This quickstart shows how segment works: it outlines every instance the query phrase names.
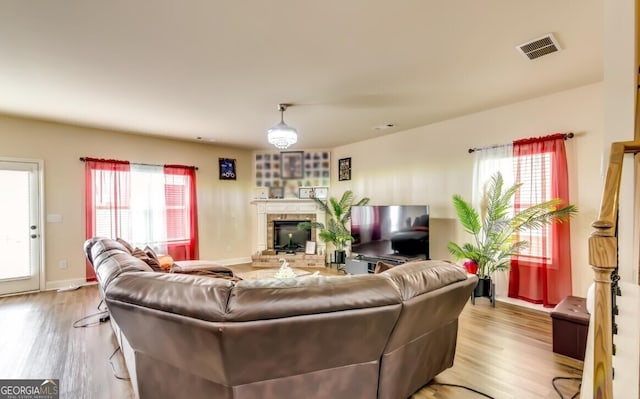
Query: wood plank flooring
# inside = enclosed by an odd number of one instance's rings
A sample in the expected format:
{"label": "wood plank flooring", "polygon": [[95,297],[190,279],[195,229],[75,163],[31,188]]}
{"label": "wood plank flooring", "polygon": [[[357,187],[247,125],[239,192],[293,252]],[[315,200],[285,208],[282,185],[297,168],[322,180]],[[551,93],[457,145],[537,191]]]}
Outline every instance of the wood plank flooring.
{"label": "wood plank flooring", "polygon": [[[96,286],[88,286],[75,291],[59,293],[55,291],[0,298],[0,379],[13,378],[60,378],[61,398],[133,398],[130,382],[115,379],[108,357],[116,347],[116,341],[109,323],[99,324],[93,327],[74,329],[71,324],[85,315],[98,312],[99,294]],[[496,398],[560,398],[551,386],[553,376],[581,376],[582,362],[552,353],[551,345],[551,322],[549,314],[498,302],[496,308],[491,308],[486,300],[478,299],[475,306],[468,304],[461,315],[457,353],[454,366],[437,376],[433,382],[413,395],[413,399],[448,398],[453,399],[482,398],[482,396],[460,388],[438,385],[442,383],[466,385]],[[565,398],[571,398],[578,389],[578,381],[563,381],[558,383]],[[119,352],[113,359],[116,373],[127,376]]]}
{"label": "wood plank flooring", "polygon": [[[93,285],[68,292],[53,291],[0,298],[0,379],[60,379],[60,398],[133,398],[133,393],[130,382],[115,379],[108,358],[117,346],[115,337],[109,323],[104,323],[86,328],[72,328],[73,323],[84,316],[98,312],[97,306],[100,300],[97,286]],[[114,356],[116,370],[126,375],[121,356]],[[87,321],[97,321],[97,316]]]}
{"label": "wood plank flooring", "polygon": [[[486,298],[478,298],[475,306],[468,303],[460,317],[458,343],[454,366],[440,374],[434,379],[433,383],[451,383],[471,387],[495,398],[531,399],[560,397],[553,389],[551,382],[554,376],[573,377],[581,378],[583,362],[557,354],[552,352],[551,318],[548,313],[499,302],[492,308]],[[483,397],[462,389],[429,384],[411,397],[415,399],[440,398],[462,399]],[[557,384],[564,398],[571,398],[579,389],[579,381],[558,381]]]}

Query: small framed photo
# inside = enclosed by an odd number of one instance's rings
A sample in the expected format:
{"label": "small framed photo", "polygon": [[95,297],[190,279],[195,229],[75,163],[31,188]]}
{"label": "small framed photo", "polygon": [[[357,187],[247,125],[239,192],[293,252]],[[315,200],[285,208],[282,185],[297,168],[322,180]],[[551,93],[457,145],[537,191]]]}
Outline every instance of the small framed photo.
{"label": "small framed photo", "polygon": [[272,199],[280,199],[284,198],[284,187],[270,187],[269,190],[269,198]]}
{"label": "small framed photo", "polygon": [[351,158],[341,158],[343,159],[339,159],[338,165],[339,181],[347,180],[351,180]]}
{"label": "small framed photo", "polygon": [[290,152],[281,152],[281,163],[280,161],[281,169],[281,179],[302,179],[304,176],[304,151],[292,151]]}
{"label": "small framed photo", "polygon": [[257,187],[255,191],[255,197],[253,198],[260,199],[267,199],[269,194],[268,192],[269,188],[267,187]]}
{"label": "small framed photo", "polygon": [[235,159],[219,158],[219,180],[236,180],[236,168]]}
{"label": "small framed photo", "polygon": [[315,187],[314,190],[314,197],[320,199],[327,199],[328,195],[328,187]]}
{"label": "small framed photo", "polygon": [[313,187],[299,187],[298,194],[298,198],[301,199],[309,199],[313,198],[313,193],[312,195],[313,189]]}
{"label": "small framed photo", "polygon": [[305,250],[305,254],[314,255],[315,255],[316,249],[316,242],[314,241],[306,241]]}

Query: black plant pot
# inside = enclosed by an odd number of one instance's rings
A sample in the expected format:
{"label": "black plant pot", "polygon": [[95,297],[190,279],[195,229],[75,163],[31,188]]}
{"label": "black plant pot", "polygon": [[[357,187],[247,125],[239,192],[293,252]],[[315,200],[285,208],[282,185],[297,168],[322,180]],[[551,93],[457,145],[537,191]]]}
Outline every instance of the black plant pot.
{"label": "black plant pot", "polygon": [[484,278],[479,278],[478,282],[472,294],[471,301],[475,306],[475,298],[480,297],[487,297],[490,299],[490,303],[495,307],[494,287],[492,283],[491,278],[488,277]]}
{"label": "black plant pot", "polygon": [[474,296],[477,297],[490,297],[491,293],[491,279],[487,277],[488,278],[479,278],[478,282],[474,290]]}
{"label": "black plant pot", "polygon": [[334,253],[334,263],[339,264],[345,264],[346,258],[346,251],[342,250],[335,250]]}

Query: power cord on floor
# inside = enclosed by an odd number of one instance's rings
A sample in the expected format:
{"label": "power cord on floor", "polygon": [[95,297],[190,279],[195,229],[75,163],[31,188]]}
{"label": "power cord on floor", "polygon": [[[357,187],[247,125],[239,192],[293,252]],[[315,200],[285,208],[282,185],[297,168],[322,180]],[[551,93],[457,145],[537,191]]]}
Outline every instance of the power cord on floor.
{"label": "power cord on floor", "polygon": [[[556,385],[555,381],[560,380],[565,380],[582,381],[582,379],[578,377],[565,377],[557,376],[552,379],[552,385],[554,389],[558,394],[561,399],[565,399],[564,397]],[[580,393],[581,387],[581,382],[579,385],[578,391],[569,399],[573,399],[577,398]]]}
{"label": "power cord on floor", "polygon": [[105,304],[104,303],[104,298],[103,300],[102,298],[97,306],[97,310],[102,311],[107,311],[106,304],[104,309],[101,309],[101,305]]}
{"label": "power cord on floor", "polygon": [[484,397],[491,399],[496,399],[489,395],[479,391],[473,388],[462,385],[445,383],[432,382],[432,383],[428,385],[436,385],[453,387],[465,389],[472,392],[476,393]]}
{"label": "power cord on floor", "polygon": [[108,359],[110,366],[111,366],[114,377],[119,380],[124,380],[128,381],[132,378],[119,376],[116,371],[112,359],[119,350],[122,348],[118,345],[114,351],[109,357]]}
{"label": "power cord on floor", "polygon": [[[101,309],[101,306],[104,302],[104,300],[101,300],[97,307],[98,312],[90,314],[81,318],[77,320],[73,323],[73,328],[84,328],[96,326],[109,320],[110,316],[107,309]],[[99,316],[97,320],[90,321],[83,324],[78,324],[96,316]]]}

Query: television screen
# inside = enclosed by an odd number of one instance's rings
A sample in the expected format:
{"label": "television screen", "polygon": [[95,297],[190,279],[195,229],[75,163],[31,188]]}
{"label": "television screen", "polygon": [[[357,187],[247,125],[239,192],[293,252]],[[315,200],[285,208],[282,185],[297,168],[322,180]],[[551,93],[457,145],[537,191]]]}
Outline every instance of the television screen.
{"label": "television screen", "polygon": [[352,206],[351,211],[351,233],[354,238],[352,242],[352,252],[359,255],[382,257],[386,255],[413,257],[423,257],[429,260],[429,207],[425,205],[421,206],[413,205],[376,205],[374,206]]}

